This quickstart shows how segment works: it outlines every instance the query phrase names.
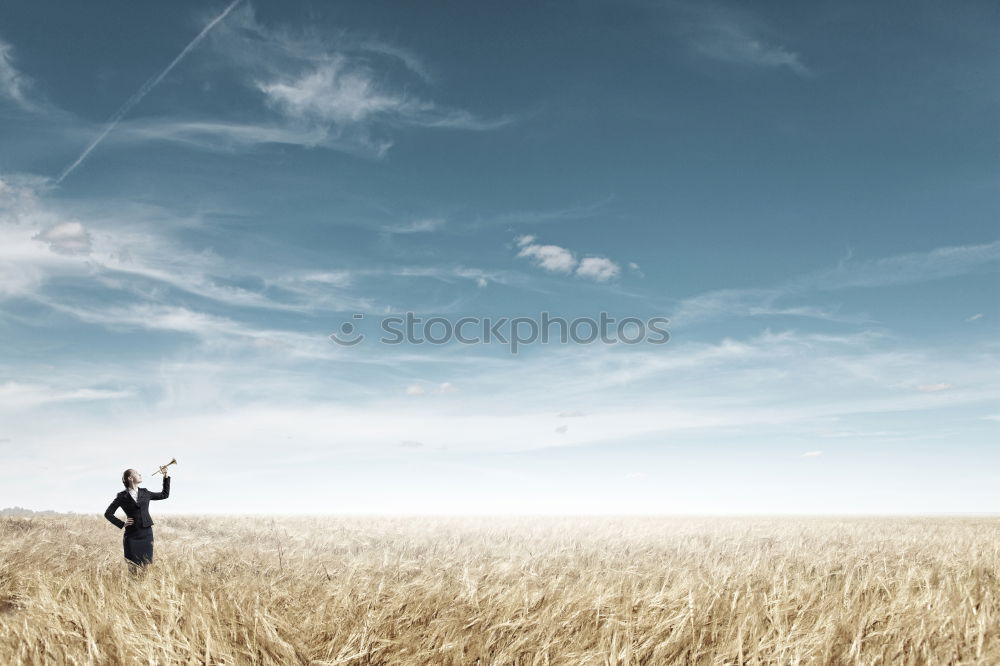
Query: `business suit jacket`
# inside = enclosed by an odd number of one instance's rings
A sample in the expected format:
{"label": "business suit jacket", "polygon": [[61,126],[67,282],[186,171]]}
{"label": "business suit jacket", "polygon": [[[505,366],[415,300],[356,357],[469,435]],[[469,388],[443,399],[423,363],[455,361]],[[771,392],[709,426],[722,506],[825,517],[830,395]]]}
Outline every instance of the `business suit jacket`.
{"label": "business suit jacket", "polygon": [[169,497],[170,485],[170,476],[163,478],[162,492],[152,492],[145,488],[141,487],[137,489],[137,500],[133,500],[128,491],[124,490],[118,493],[115,498],[105,511],[104,516],[107,520],[119,528],[125,527],[125,522],[113,515],[119,506],[125,511],[127,516],[133,518],[135,527],[150,527],[154,524],[148,510],[149,500],[161,500]]}

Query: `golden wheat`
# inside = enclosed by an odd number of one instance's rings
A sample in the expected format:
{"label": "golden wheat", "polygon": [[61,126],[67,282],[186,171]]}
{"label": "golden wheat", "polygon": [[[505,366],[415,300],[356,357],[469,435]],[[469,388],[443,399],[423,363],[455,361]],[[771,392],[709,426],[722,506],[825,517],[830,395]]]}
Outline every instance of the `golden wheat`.
{"label": "golden wheat", "polygon": [[156,561],[140,578],[127,575],[118,532],[99,516],[0,519],[0,658],[4,663],[103,664],[568,664],[1000,664],[998,593],[1000,575],[1000,520],[993,518],[512,518],[156,517]]}

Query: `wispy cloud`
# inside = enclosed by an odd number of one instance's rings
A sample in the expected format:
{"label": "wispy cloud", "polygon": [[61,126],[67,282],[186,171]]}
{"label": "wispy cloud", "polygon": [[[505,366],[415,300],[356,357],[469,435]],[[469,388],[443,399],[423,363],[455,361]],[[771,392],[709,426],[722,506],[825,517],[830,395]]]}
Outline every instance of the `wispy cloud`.
{"label": "wispy cloud", "polygon": [[810,70],[803,65],[798,54],[788,50],[781,46],[768,44],[744,30],[741,26],[731,23],[719,23],[708,26],[696,43],[696,50],[705,56],[722,61],[761,67],[784,67],[802,76],[811,76]]}
{"label": "wispy cloud", "polygon": [[475,282],[478,287],[486,287],[489,283],[508,284],[514,284],[520,282],[519,275],[507,271],[472,268],[460,265],[454,266],[399,266],[374,271],[379,274],[403,277],[424,277],[450,283],[460,280],[467,280]]}
{"label": "wispy cloud", "polygon": [[523,283],[525,279],[522,274],[504,270],[488,270],[470,267],[459,264],[447,265],[392,265],[381,267],[364,267],[321,272],[312,272],[296,273],[275,279],[276,283],[289,290],[296,291],[304,284],[315,283],[340,287],[348,287],[361,281],[382,278],[425,278],[449,284],[454,284],[466,281],[474,282],[477,286],[484,287],[491,283],[510,285]]}
{"label": "wispy cloud", "polygon": [[835,309],[809,305],[783,305],[780,301],[796,296],[802,296],[804,292],[784,287],[764,288],[726,289],[705,292],[682,300],[670,310],[672,323],[680,326],[727,317],[770,316],[787,316],[856,323],[866,323],[869,319],[863,316],[843,314]]}
{"label": "wispy cloud", "polygon": [[1000,241],[985,244],[943,247],[920,253],[910,253],[870,260],[844,259],[836,267],[804,274],[772,287],[714,290],[681,300],[673,309],[672,321],[679,326],[726,316],[783,315],[859,323],[868,322],[868,317],[842,314],[838,310],[810,305],[790,305],[783,302],[793,298],[801,298],[813,292],[834,291],[853,288],[870,288],[911,284],[965,275],[1000,262]]}
{"label": "wispy cloud", "polygon": [[255,82],[255,86],[264,96],[266,103],[294,123],[301,123],[314,130],[321,127],[328,135],[339,136],[353,128],[360,131],[379,123],[466,130],[489,130],[499,128],[511,121],[506,118],[487,120],[479,118],[464,110],[447,108],[413,96],[401,90],[394,90],[380,83],[378,75],[366,64],[340,53],[332,53],[321,64],[307,66],[307,70]]}
{"label": "wispy cloud", "polygon": [[929,393],[934,393],[948,390],[953,388],[952,384],[944,383],[934,383],[930,384],[924,384],[916,387],[918,391]]}
{"label": "wispy cloud", "polygon": [[37,109],[37,105],[29,96],[28,92],[32,85],[31,79],[25,75],[15,66],[14,57],[14,48],[0,38],[0,96],[11,100],[23,109],[32,111]]}
{"label": "wispy cloud", "polygon": [[326,128],[309,126],[291,126],[278,122],[266,122],[251,124],[241,122],[217,120],[182,120],[170,118],[144,119],[122,123],[123,140],[159,140],[180,143],[192,148],[214,151],[231,151],[244,150],[251,146],[267,144],[283,144],[304,146],[308,148],[322,146],[365,155],[372,153],[379,157],[391,146],[390,142],[368,142],[362,145],[352,141],[340,141],[332,138]]}
{"label": "wispy cloud", "polygon": [[397,60],[402,63],[408,69],[426,82],[431,83],[436,79],[426,62],[416,54],[408,49],[382,41],[371,39],[366,39],[359,44],[358,50],[381,54]]}
{"label": "wispy cloud", "polygon": [[377,89],[372,73],[361,68],[352,69],[343,55],[334,55],[330,62],[324,63],[311,70],[289,78],[256,82],[257,89],[263,93],[267,103],[294,119],[344,125],[366,122],[380,115],[410,113],[412,103],[404,97]]}
{"label": "wispy cloud", "polygon": [[[400,300],[407,299],[407,309],[420,308],[405,281],[431,280],[448,285],[471,283],[480,288],[493,284],[529,286],[530,278],[520,271],[481,268],[451,263],[421,265],[387,264],[383,266],[325,259],[315,266],[303,265],[298,256],[290,253],[285,264],[269,249],[266,264],[258,259],[265,248],[249,248],[238,256],[224,254],[225,247],[193,246],[178,231],[202,221],[178,219],[165,210],[130,207],[123,201],[91,201],[85,206],[78,201],[54,200],[46,195],[44,180],[8,175],[0,180],[0,299],[29,299],[51,308],[62,303],[81,307],[89,298],[99,303],[180,304],[229,316],[243,316],[234,308],[307,315],[333,311],[348,311],[378,314],[394,311]],[[69,301],[59,285],[74,284],[77,294]],[[445,311],[450,305],[432,302],[427,308]],[[458,299],[472,296],[463,290],[456,290]],[[67,217],[68,210],[79,214],[79,218]],[[418,224],[414,230],[437,226]]]}
{"label": "wispy cloud", "polygon": [[783,68],[803,77],[812,76],[812,72],[802,61],[800,54],[774,41],[769,37],[770,29],[757,17],[730,7],[706,3],[674,3],[670,5],[681,19],[678,26],[691,49],[698,55],[721,62],[751,67],[779,69]]}
{"label": "wispy cloud", "polygon": [[92,387],[65,389],[37,383],[27,383],[8,381],[0,385],[0,410],[7,411],[13,411],[32,408],[52,403],[76,402],[120,399],[133,396],[133,391],[127,390]]}
{"label": "wispy cloud", "polygon": [[590,220],[607,214],[609,204],[614,200],[614,196],[608,196],[592,202],[558,208],[515,210],[488,215],[480,215],[472,219],[468,225],[473,229],[500,225],[541,224]]}
{"label": "wispy cloud", "polygon": [[984,244],[940,247],[927,252],[915,252],[870,260],[844,260],[834,268],[807,275],[792,283],[792,287],[831,290],[855,287],[872,287],[911,284],[941,279],[969,273],[986,266],[1000,262],[1000,240]]}
{"label": "wispy cloud", "polygon": [[801,453],[801,457],[806,458],[814,458],[821,457],[824,452],[817,450],[815,451],[809,451],[802,454]]}
{"label": "wispy cloud", "polygon": [[[68,420],[65,427],[84,432],[88,453],[102,451],[114,442],[144,428],[160,445],[181,432],[222,433],[233,446],[273,446],[275,432],[293,439],[295,447],[323,449],[397,448],[400,441],[432,442],[459,451],[505,451],[620,442],[672,433],[678,437],[711,434],[713,441],[746,441],[778,435],[808,438],[835,424],[844,430],[866,423],[875,414],[984,404],[1000,395],[1000,387],[980,354],[943,359],[935,352],[900,347],[901,341],[858,336],[836,338],[786,331],[712,344],[693,344],[665,353],[610,348],[568,348],[529,360],[463,367],[462,401],[440,400],[446,381],[430,379],[392,385],[389,393],[366,392],[357,404],[332,399],[328,382],[337,372],[271,374],[237,356],[220,367],[218,353],[208,369],[189,364],[160,373],[142,367],[124,383],[151,392],[169,374],[173,395],[208,392],[226,409],[206,409],[200,401],[184,403],[184,411],[166,410],[131,421],[124,419],[86,429]],[[928,372],[960,377],[971,390],[934,394],[912,392],[911,377]],[[570,423],[558,418],[556,405],[568,401],[586,406],[586,413]],[[68,449],[60,440],[66,432],[54,429],[43,436],[49,454]],[[497,391],[512,385],[519,388],[498,402]],[[81,368],[66,368],[64,372],[81,376]],[[21,438],[27,427],[6,435]],[[927,424],[914,424],[913,430],[927,431]],[[911,437],[911,431],[903,428],[898,437]],[[623,391],[625,381],[638,390]],[[249,390],[254,400],[239,399]],[[254,376],[265,384],[255,387]]]}
{"label": "wispy cloud", "polygon": [[[299,311],[317,307],[365,307],[365,302],[314,284],[311,289],[305,280],[286,283],[290,275],[301,274],[273,264],[263,275],[259,266],[232,258],[227,262],[220,261],[219,255],[208,248],[191,248],[170,236],[170,226],[128,212],[128,224],[121,224],[119,202],[107,202],[96,207],[100,216],[91,220],[80,208],[81,220],[67,217],[64,205],[53,204],[45,195],[45,182],[37,179],[6,176],[0,180],[0,297],[40,297],[51,281],[69,278],[81,284],[143,297],[154,291],[165,297],[164,289],[175,290],[227,306]],[[241,274],[257,276],[260,288],[240,287],[232,281]]]}
{"label": "wispy cloud", "polygon": [[379,158],[393,146],[393,130],[402,126],[474,131],[496,130],[513,122],[512,116],[483,117],[465,109],[443,105],[413,91],[415,87],[426,88],[433,80],[423,62],[409,51],[381,42],[358,39],[344,32],[333,39],[319,39],[309,33],[262,25],[256,18],[250,5],[243,5],[212,37],[214,46],[238,71],[241,79],[271,113],[254,120],[215,118],[208,120],[198,118],[146,120],[130,124],[130,137],[176,141],[210,150],[233,150],[258,144],[277,143],[327,148]]}
{"label": "wispy cloud", "polygon": [[[319,360],[390,367],[397,363],[419,361],[417,357],[388,358],[384,355],[355,353],[331,343],[323,330],[305,331],[264,326],[182,306],[151,303],[135,303],[123,306],[109,305],[80,306],[47,300],[43,302],[52,310],[72,317],[85,324],[97,325],[108,331],[123,333],[148,331],[177,334],[193,338],[199,343],[202,353],[210,355],[222,353],[244,359],[253,358],[256,364],[270,357],[280,363]],[[451,384],[445,383],[432,388],[436,392],[443,393],[454,390]]]}
{"label": "wispy cloud", "polygon": [[446,224],[445,220],[438,218],[423,218],[403,224],[385,226],[382,230],[387,233],[400,234],[427,233],[436,231],[440,229]]}
{"label": "wispy cloud", "polygon": [[450,382],[445,382],[434,385],[426,383],[415,383],[407,385],[404,390],[405,395],[416,396],[430,394],[434,393],[439,394],[444,394],[456,392],[457,388]]}

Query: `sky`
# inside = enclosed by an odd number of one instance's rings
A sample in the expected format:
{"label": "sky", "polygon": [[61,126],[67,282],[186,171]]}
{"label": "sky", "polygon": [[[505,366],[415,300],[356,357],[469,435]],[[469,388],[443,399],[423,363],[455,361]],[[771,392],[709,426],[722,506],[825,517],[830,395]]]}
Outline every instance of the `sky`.
{"label": "sky", "polygon": [[[156,467],[175,457],[173,495],[153,513],[468,514],[994,513],[1000,510],[1000,269],[997,50],[1000,6],[993,2],[779,3],[616,1],[470,3],[285,2],[66,3],[11,0],[0,10],[0,505],[99,514],[119,489],[121,470],[134,466],[157,491]],[[524,343],[383,341],[387,317],[443,318],[541,318],[668,318],[668,340]]]}

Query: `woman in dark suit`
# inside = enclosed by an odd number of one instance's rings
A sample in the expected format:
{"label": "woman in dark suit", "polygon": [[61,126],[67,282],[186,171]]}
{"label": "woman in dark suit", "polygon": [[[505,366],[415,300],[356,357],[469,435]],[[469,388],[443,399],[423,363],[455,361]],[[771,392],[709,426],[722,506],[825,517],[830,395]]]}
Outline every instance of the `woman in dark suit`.
{"label": "woman in dark suit", "polygon": [[[106,519],[120,529],[124,527],[123,542],[124,557],[129,561],[131,570],[135,571],[138,567],[153,562],[153,522],[148,512],[149,500],[161,500],[169,497],[170,485],[169,469],[165,466],[160,468],[164,478],[161,492],[156,493],[137,486],[142,480],[142,475],[135,469],[126,469],[122,476],[122,481],[127,489],[118,493],[104,513]],[[124,522],[114,515],[119,506],[125,511],[127,517]]]}

